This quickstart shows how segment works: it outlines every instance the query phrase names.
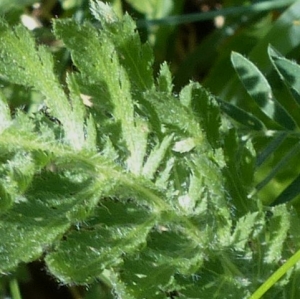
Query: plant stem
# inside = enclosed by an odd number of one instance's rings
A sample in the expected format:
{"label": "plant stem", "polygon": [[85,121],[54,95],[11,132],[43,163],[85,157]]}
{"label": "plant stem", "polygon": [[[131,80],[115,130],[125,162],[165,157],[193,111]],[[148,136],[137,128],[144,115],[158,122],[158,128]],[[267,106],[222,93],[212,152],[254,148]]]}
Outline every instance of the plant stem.
{"label": "plant stem", "polygon": [[21,296],[17,280],[16,278],[12,278],[9,283],[10,292],[11,292],[12,299],[22,299]]}
{"label": "plant stem", "polygon": [[258,299],[262,297],[281,277],[300,260],[300,250],[299,250],[291,257],[276,271],[255,291],[249,299]]}

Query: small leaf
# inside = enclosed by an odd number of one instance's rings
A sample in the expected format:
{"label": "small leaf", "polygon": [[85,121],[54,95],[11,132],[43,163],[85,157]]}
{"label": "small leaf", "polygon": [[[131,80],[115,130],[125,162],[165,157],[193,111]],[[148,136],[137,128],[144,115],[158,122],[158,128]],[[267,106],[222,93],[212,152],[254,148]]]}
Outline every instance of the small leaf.
{"label": "small leaf", "polygon": [[194,115],[191,115],[190,110],[183,105],[173,96],[169,96],[165,93],[155,92],[151,92],[147,93],[147,97],[149,101],[153,106],[158,113],[159,118],[161,123],[166,125],[172,128],[176,127],[178,132],[182,132],[183,134],[187,134],[195,138],[194,142],[198,145],[202,144],[203,151],[205,142],[203,137],[203,133],[200,128],[200,124]]}
{"label": "small leaf", "polygon": [[165,92],[171,95],[173,87],[172,80],[172,76],[169,68],[166,62],[160,66],[160,70],[159,75],[157,79],[157,83],[158,87],[161,92]]}
{"label": "small leaf", "polygon": [[291,130],[295,129],[296,125],[294,121],[290,115],[277,101],[273,96],[271,88],[267,80],[255,65],[247,59],[240,54],[233,52],[231,58],[233,65],[237,73],[245,88],[249,94],[256,102],[262,111],[272,120],[278,123],[284,128]]}
{"label": "small leaf", "polygon": [[265,254],[264,258],[264,262],[268,264],[272,264],[272,263],[280,261],[282,257],[282,249],[287,236],[288,232],[290,228],[290,221],[289,212],[285,204],[280,206],[276,206],[271,209],[272,217],[268,221],[269,229],[270,233],[268,243],[268,247]]}
{"label": "small leaf", "polygon": [[164,160],[166,153],[170,146],[173,139],[172,135],[168,136],[166,136],[160,144],[156,145],[150,153],[145,164],[144,163],[142,174],[146,177],[150,179],[152,179],[160,164]]}
{"label": "small leaf", "polygon": [[118,17],[117,16],[110,5],[108,3],[104,3],[99,1],[91,1],[91,9],[90,9],[95,18],[105,25],[106,23],[110,24],[118,21]]}
{"label": "small leaf", "polygon": [[8,127],[11,122],[11,119],[9,107],[5,98],[1,91],[0,94],[0,133],[7,127]]}
{"label": "small leaf", "polygon": [[234,120],[243,125],[247,127],[251,128],[255,130],[261,130],[264,128],[264,124],[256,117],[252,114],[242,109],[237,106],[225,101],[221,100],[222,99],[217,99],[218,103],[219,103],[222,110]]}
{"label": "small leaf", "polygon": [[191,151],[196,145],[194,139],[192,138],[186,138],[188,139],[181,140],[176,142],[174,145],[172,149],[173,151],[183,153]]}
{"label": "small leaf", "polygon": [[264,223],[263,215],[262,214],[258,212],[253,212],[255,213],[248,213],[239,219],[235,227],[235,229],[232,235],[232,243],[234,246],[236,250],[241,251],[245,250],[245,248],[249,239],[249,237],[252,238],[256,237],[261,231],[263,229]]}
{"label": "small leaf", "polygon": [[268,53],[270,58],[272,62],[279,74],[290,88],[292,93],[294,96],[294,98],[299,106],[298,105],[298,109],[300,105],[300,77],[299,79],[300,66],[296,63],[283,57],[274,49],[270,46],[268,48]]}
{"label": "small leaf", "polygon": [[219,147],[218,141],[220,136],[219,135],[219,129],[221,124],[221,120],[219,106],[213,96],[198,83],[191,82],[181,90],[179,97],[182,104],[189,109],[191,113],[200,124],[202,131],[206,132],[206,135],[210,144],[215,148]]}

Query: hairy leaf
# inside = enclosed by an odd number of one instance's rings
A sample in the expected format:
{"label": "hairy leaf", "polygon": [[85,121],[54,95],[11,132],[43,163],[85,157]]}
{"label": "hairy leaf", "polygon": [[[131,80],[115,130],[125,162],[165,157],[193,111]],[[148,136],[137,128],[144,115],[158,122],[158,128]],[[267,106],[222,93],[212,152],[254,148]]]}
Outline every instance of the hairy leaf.
{"label": "hairy leaf", "polygon": [[[241,140],[232,125],[221,113],[216,99],[198,83],[190,83],[177,94],[173,92],[170,71],[166,64],[162,65],[156,79],[152,72],[153,55],[149,45],[141,43],[133,20],[127,14],[120,20],[107,4],[93,1],[92,12],[99,24],[86,23],[80,24],[73,20],[57,20],[53,22],[55,35],[62,40],[71,54],[74,70],[65,76],[65,81],[62,85],[53,71],[55,62],[46,47],[37,47],[31,35],[22,27],[11,28],[2,20],[1,27],[0,71],[2,79],[38,91],[45,99],[46,108],[31,114],[25,110],[11,113],[5,97],[1,97],[0,126],[0,196],[1,216],[0,273],[5,274],[15,271],[20,264],[43,258],[50,272],[63,284],[89,284],[97,280],[103,281],[112,289],[116,298],[198,298],[217,297],[226,294],[230,297],[247,297],[277,266],[298,244],[293,239],[286,245],[292,223],[299,223],[298,215],[286,205],[271,208],[268,215],[253,194],[254,152],[250,140]],[[258,79],[264,95],[269,87],[261,86],[265,79],[253,65],[236,54],[234,59]],[[268,108],[279,108],[276,102],[267,102],[268,117],[274,117]],[[288,277],[282,285],[289,285]],[[296,269],[290,276],[297,277]]]}

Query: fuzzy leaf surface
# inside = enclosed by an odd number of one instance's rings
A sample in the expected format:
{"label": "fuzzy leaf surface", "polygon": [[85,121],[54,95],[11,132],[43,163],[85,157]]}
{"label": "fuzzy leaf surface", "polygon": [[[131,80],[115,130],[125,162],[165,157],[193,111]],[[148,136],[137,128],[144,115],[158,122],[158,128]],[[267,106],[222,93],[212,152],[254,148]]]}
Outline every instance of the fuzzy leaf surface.
{"label": "fuzzy leaf surface", "polygon": [[[0,273],[5,274],[13,271],[20,265],[43,257],[50,272],[63,284],[88,284],[100,279],[109,284],[117,298],[169,298],[177,293],[183,298],[206,298],[227,293],[232,297],[245,297],[276,268],[281,257],[286,258],[296,245],[293,238],[287,246],[288,230],[300,219],[288,206],[270,208],[270,216],[266,216],[255,196],[250,196],[253,186],[253,169],[255,153],[249,140],[242,143],[229,121],[221,115],[216,99],[199,84],[190,82],[178,95],[173,93],[170,71],[167,65],[163,64],[157,79],[152,73],[153,58],[149,45],[142,45],[135,29],[134,21],[127,15],[119,20],[106,4],[93,2],[93,14],[102,26],[94,26],[90,23],[79,24],[73,20],[54,20],[54,32],[70,52],[76,71],[67,75],[63,87],[53,72],[54,60],[46,48],[36,46],[30,34],[23,28],[10,29],[7,25],[2,25],[0,59],[1,76],[9,82],[21,84],[30,89],[39,89],[49,104],[50,116],[40,111],[33,115],[20,111],[12,115],[4,98],[0,136],[0,184],[1,204],[4,208],[0,222]],[[10,64],[16,59],[17,71]],[[296,268],[291,275],[298,275]],[[33,70],[33,62],[38,63]],[[20,45],[28,48],[23,51]]]}

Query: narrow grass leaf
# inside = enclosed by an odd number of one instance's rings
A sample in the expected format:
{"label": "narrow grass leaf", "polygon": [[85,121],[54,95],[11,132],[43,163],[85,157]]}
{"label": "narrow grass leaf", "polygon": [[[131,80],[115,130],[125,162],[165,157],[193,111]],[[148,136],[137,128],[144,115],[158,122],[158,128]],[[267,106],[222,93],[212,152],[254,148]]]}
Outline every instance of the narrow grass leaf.
{"label": "narrow grass leaf", "polygon": [[286,138],[288,134],[285,132],[280,133],[280,132],[273,138],[271,138],[270,142],[258,153],[256,162],[256,166],[258,167],[262,165],[276,150],[284,141]]}
{"label": "narrow grass leaf", "polygon": [[270,288],[276,284],[283,275],[287,274],[287,273],[300,259],[300,250],[299,250],[292,256],[280,267],[252,294],[249,298],[250,299],[260,299]]}
{"label": "narrow grass leaf", "polygon": [[277,0],[275,1],[265,1],[261,3],[255,3],[251,5],[243,5],[231,7],[227,7],[215,11],[213,10],[201,13],[188,14],[186,15],[171,16],[159,19],[148,20],[144,21],[140,21],[137,23],[141,26],[158,25],[176,25],[186,23],[209,20],[219,16],[234,16],[242,14],[257,12],[261,12],[275,9],[284,7],[293,4],[296,0]]}
{"label": "narrow grass leaf", "polygon": [[277,163],[263,180],[259,182],[256,186],[256,188],[258,191],[268,184],[276,175],[279,171],[290,165],[290,163],[289,163],[292,158],[299,154],[300,150],[300,142],[298,142],[286,153],[285,153],[281,159],[282,160],[276,161]]}
{"label": "narrow grass leaf", "polygon": [[272,207],[273,206],[290,202],[291,201],[297,197],[300,193],[300,175],[298,175],[281,193],[272,203]]}

